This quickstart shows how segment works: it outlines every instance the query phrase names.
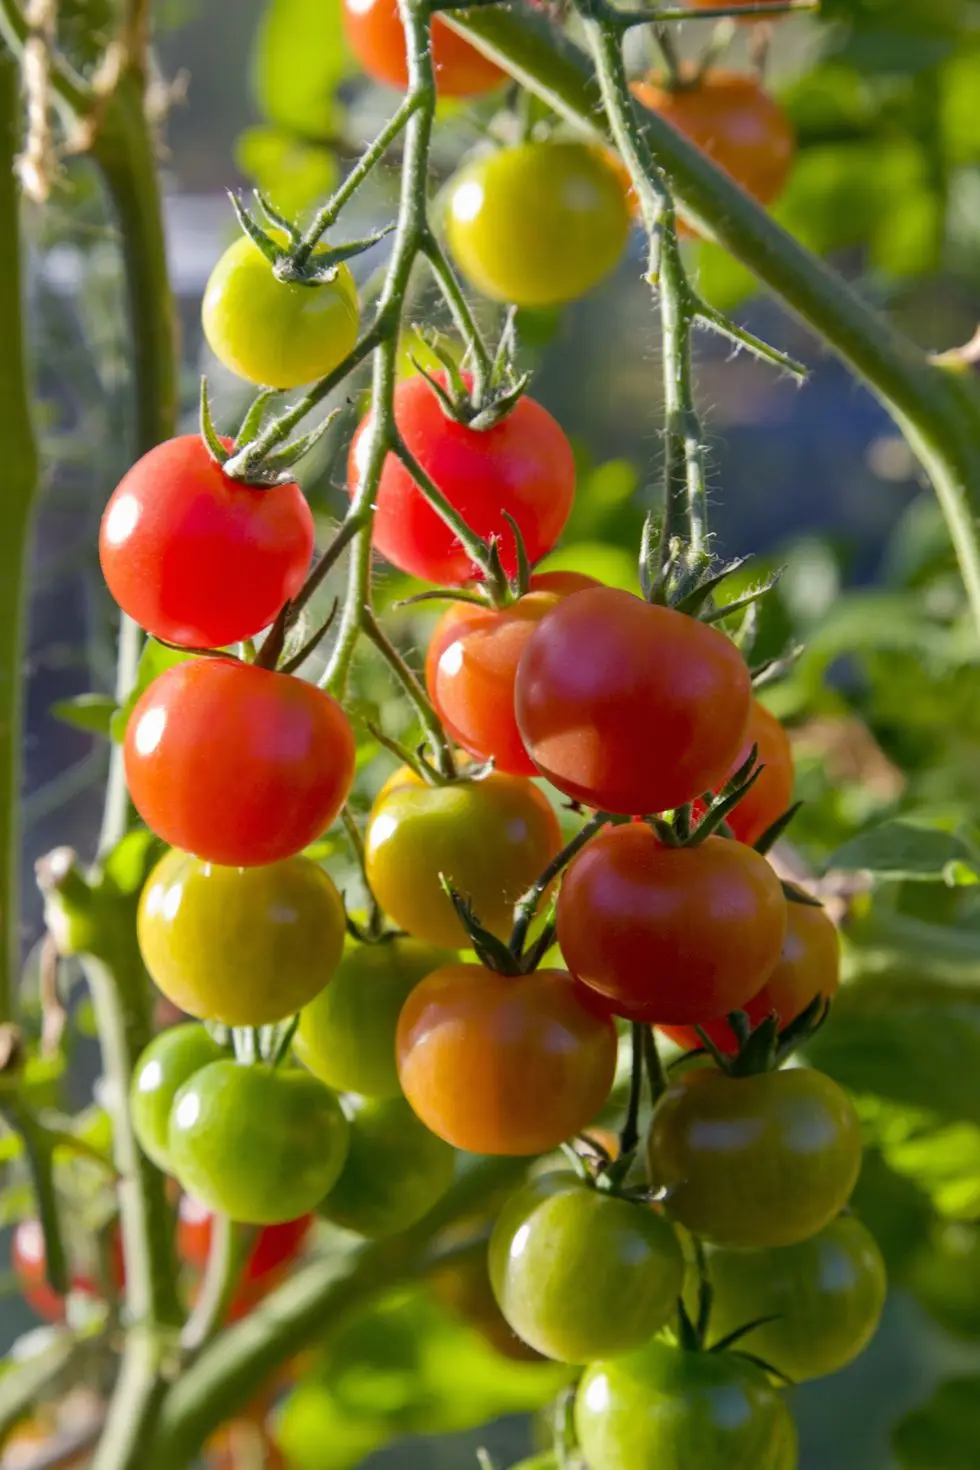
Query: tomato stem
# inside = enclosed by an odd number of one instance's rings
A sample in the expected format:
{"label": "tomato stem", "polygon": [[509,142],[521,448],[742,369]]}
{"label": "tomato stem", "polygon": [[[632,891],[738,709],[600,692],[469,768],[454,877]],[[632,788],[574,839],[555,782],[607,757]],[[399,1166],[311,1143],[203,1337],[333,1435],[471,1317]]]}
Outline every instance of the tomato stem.
{"label": "tomato stem", "polygon": [[181,1347],[188,1358],[193,1358],[209,1343],[221,1328],[255,1238],[254,1230],[241,1226],[220,1213],[212,1215],[208,1256],[200,1288],[200,1294],[181,1334]]}
{"label": "tomato stem", "polygon": [[652,1104],[655,1106],[668,1089],[668,1081],[658,1047],[654,1027],[646,1026],[644,1034],[644,1058]]}
{"label": "tomato stem", "polygon": [[642,1101],[644,1077],[644,1033],[647,1028],[641,1023],[632,1021],[630,1030],[631,1056],[630,1087],[625,1121],[620,1134],[620,1158],[625,1159],[634,1153],[639,1142],[639,1118]]}
{"label": "tomato stem", "polygon": [[458,774],[452,749],[438,715],[419,679],[382,629],[370,607],[366,605],[362,613],[362,626],[366,635],[385,660],[399,682],[416,712],[425,735],[438,773],[447,781],[454,780]]}
{"label": "tomato stem", "polygon": [[555,856],[528,890],[523,894],[514,906],[514,923],[508,946],[515,957],[520,958],[523,951],[529,929],[544,895],[555,880],[595,834],[608,824],[619,823],[630,819],[615,816],[601,810],[593,815]]}
{"label": "tomato stem", "polygon": [[472,398],[475,403],[481,403],[491,375],[493,364],[487,347],[468,301],[456,275],[441,245],[431,229],[427,229],[422,247],[448,306],[455,325],[466,345],[472,379]]}
{"label": "tomato stem", "polygon": [[755,0],[755,3],[741,3],[737,7],[722,5],[699,8],[695,13],[688,7],[669,7],[620,12],[615,12],[615,23],[622,32],[644,24],[682,23],[697,20],[720,20],[732,18],[774,18],[790,14],[818,12],[821,0]]}

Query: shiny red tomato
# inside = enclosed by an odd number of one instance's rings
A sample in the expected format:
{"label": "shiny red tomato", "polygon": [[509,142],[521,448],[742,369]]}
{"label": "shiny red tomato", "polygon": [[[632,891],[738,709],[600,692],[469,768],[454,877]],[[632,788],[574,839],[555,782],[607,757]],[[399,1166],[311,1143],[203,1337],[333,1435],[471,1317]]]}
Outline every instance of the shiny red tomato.
{"label": "shiny red tomato", "polygon": [[[34,1217],[19,1221],[14,1230],[11,1245],[11,1267],[18,1281],[22,1295],[38,1316],[49,1322],[62,1322],[65,1317],[65,1299],[52,1289],[47,1280],[47,1265],[44,1235],[40,1221]],[[71,1291],[94,1298],[104,1295],[103,1287],[96,1281],[94,1271],[74,1270],[71,1276]],[[113,1287],[118,1291],[124,1282],[125,1274],[121,1240],[116,1229],[110,1241],[110,1268]]]}
{"label": "shiny red tomato", "polygon": [[[342,13],[345,36],[352,51],[366,74],[375,82],[403,91],[408,87],[405,33],[395,0],[343,0]],[[474,97],[498,87],[505,79],[505,73],[436,15],[432,25],[432,55],[439,95],[445,97]]]}
{"label": "shiny red tomato", "polygon": [[[575,469],[571,448],[561,427],[541,405],[525,395],[503,421],[483,431],[450,420],[428,382],[418,375],[401,382],[395,390],[395,419],[401,438],[442,493],[480,538],[499,537],[502,564],[509,576],[517,572],[517,559],[513,533],[502,515],[507,511],[519,526],[532,564],[542,558],[555,544],[569,516],[574,495]],[[422,579],[446,585],[459,585],[475,577],[478,571],[452,531],[424,497],[401,462],[388,455],[375,498],[374,543],[379,553],[401,570]],[[351,445],[349,464],[349,491],[355,495],[365,469],[369,415],[360,425]]]}
{"label": "shiny red tomato", "polygon": [[111,496],[102,519],[99,544],[102,568],[109,589],[121,608],[149,633],[167,642],[189,647],[221,648],[260,633],[299,590],[308,572],[314,547],[314,520],[299,485],[292,482],[270,487],[247,486],[226,475],[198,434],[171,439],[149,451],[128,471]]}
{"label": "shiny red tomato", "polygon": [[346,714],[329,695],[303,680],[230,660],[209,658],[186,661],[165,671],[145,692],[131,714],[125,737],[126,778],[132,800],[146,824],[168,843],[209,861],[233,868],[269,864],[296,854],[330,826],[347,797],[354,774],[355,740]]}
{"label": "shiny red tomato", "polygon": [[752,845],[787,811],[792,802],[795,773],[792,749],[789,738],[782,724],[758,701],[754,699],[742,747],[725,779],[730,779],[748,759],[753,746],[757,747],[759,763],[763,768],[753,785],[727,818],[728,824],[734,834],[741,842]]}

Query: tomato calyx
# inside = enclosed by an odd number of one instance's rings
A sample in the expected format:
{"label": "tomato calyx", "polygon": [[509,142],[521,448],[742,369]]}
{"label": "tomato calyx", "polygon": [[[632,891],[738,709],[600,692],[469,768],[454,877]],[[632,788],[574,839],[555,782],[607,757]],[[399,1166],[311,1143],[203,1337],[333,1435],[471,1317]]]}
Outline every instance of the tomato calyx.
{"label": "tomato calyx", "polygon": [[269,262],[277,279],[283,283],[314,287],[332,282],[336,278],[338,266],[372,248],[394,230],[394,223],[370,236],[333,247],[325,247],[306,241],[300,231],[274,208],[262,192],[255,190],[255,197],[260,209],[276,232],[286,237],[286,248],[260,225],[234,193],[229,196],[241,228]]}
{"label": "tomato calyx", "polygon": [[692,547],[682,537],[668,533],[659,516],[650,511],[645,521],[641,542],[639,575],[644,598],[652,604],[666,606],[710,624],[722,621],[743,610],[748,615],[753,607],[773,590],[783,573],[779,567],[761,581],[721,606],[715,605],[714,595],[727,579],[747,566],[751,558],[741,557],[722,563],[711,552]]}
{"label": "tomato calyx", "polygon": [[729,1014],[727,1020],[738,1042],[738,1050],[734,1056],[723,1053],[701,1026],[694,1026],[702,1047],[686,1054],[685,1059],[707,1053],[726,1074],[733,1078],[744,1078],[778,1070],[782,1064],[821,1029],[829,1014],[831,1001],[819,993],[803,1012],[781,1029],[775,1011],[753,1027],[745,1011],[736,1011]]}
{"label": "tomato calyx", "polygon": [[446,344],[436,338],[426,342],[445,370],[446,380],[444,384],[414,356],[410,354],[413,365],[435,394],[446,417],[477,432],[489,430],[506,419],[526,392],[531,374],[516,370],[514,361],[515,341],[513,311],[507,318],[487,375],[482,383],[465,370],[469,351],[460,363]]}
{"label": "tomato calyx", "polygon": [[710,1324],[712,1297],[711,1287],[706,1274],[701,1274],[697,1316],[693,1319],[682,1297],[678,1302],[678,1324],[677,1341],[679,1349],[684,1352],[696,1352],[717,1355],[725,1354],[742,1359],[777,1379],[785,1386],[793,1386],[793,1381],[763,1358],[738,1348],[737,1344],[755,1330],[778,1319],[773,1315],[762,1317],[737,1328],[709,1347],[707,1341]]}
{"label": "tomato calyx", "polygon": [[334,410],[310,431],[296,439],[283,443],[290,428],[288,413],[278,425],[269,426],[276,433],[260,432],[265,410],[274,394],[270,389],[260,393],[252,403],[233,441],[229,442],[220,435],[214,423],[206,377],[202,378],[199,416],[201,436],[211,456],[227,477],[251,488],[268,488],[292,482],[291,468],[314,447],[332,425],[340,410]]}

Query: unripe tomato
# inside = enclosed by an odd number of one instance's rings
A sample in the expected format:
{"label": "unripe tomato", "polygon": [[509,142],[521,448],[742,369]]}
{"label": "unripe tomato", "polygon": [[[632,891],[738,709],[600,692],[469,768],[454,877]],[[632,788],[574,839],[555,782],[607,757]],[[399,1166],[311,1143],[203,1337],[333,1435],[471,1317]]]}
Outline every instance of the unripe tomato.
{"label": "unripe tomato", "polygon": [[671,609],[649,604],[627,592],[601,587],[576,593],[561,601],[534,629],[519,660],[515,689],[516,718],[523,742],[538,770],[562,792],[591,806],[629,815],[660,812],[692,801],[721,782],[741,746],[751,706],[751,683],[747,666],[734,644],[715,628]]}
{"label": "unripe tomato", "polygon": [[592,1122],[609,1095],[615,1071],[617,1043],[615,1025],[590,994],[565,971],[544,970],[518,977],[503,976],[477,965],[456,964],[432,973],[415,988],[402,1010],[397,1037],[399,1077],[408,1102],[429,1129],[456,1147],[475,1153],[520,1156],[548,1152]]}
{"label": "unripe tomato", "polygon": [[792,802],[795,773],[792,749],[787,733],[779,721],[757,700],[753,700],[742,747],[725,778],[730,779],[746,762],[753,747],[757,747],[757,761],[763,769],[752,785],[726,819],[736,838],[751,846],[789,809]]}
{"label": "unripe tomato", "polygon": [[143,694],[129,718],[124,747],[127,784],[135,807],[148,826],[167,843],[213,863],[238,868],[270,864],[295,855],[331,825],[347,797],[354,775],[355,742],[349,721],[339,704],[323,691],[302,680],[230,660],[211,658],[186,661],[163,672]]}
{"label": "unripe tomato", "polygon": [[269,1225],[292,1220],[313,1210],[339,1177],[348,1149],[349,1126],[336,1096],[314,1077],[297,1070],[274,1070],[263,1064],[246,1066],[230,1060],[216,1061],[198,1072],[177,1092],[170,1118],[169,1147],[173,1169],[183,1188],[211,1209],[243,1223]]}
{"label": "unripe tomato", "polygon": [[650,1185],[665,1190],[664,1207],[671,1217],[711,1243],[733,1247],[789,1246],[808,1239],[830,1224],[845,1206],[857,1181],[861,1163],[861,1126],[852,1103],[840,1087],[828,1077],[809,1069],[791,1069],[734,1079],[713,1068],[697,1068],[678,1074],[654,1110],[647,1150]]}
{"label": "unripe tomato", "polygon": [[605,996],[616,1013],[635,1020],[695,1024],[726,1015],[747,1003],[765,982],[778,961],[786,930],[787,906],[778,877],[764,857],[730,838],[710,837],[696,847],[666,848],[646,824],[634,823],[601,831],[567,868],[557,904],[558,940],[568,967],[581,980]]}
{"label": "unripe tomato", "polygon": [[569,1363],[583,1363],[636,1350],[657,1333],[674,1313],[683,1287],[684,1266],[680,1246],[671,1225],[649,1208],[598,1190],[571,1173],[551,1173],[534,1179],[510,1199],[496,1219],[489,1247],[490,1278],[500,1310],[518,1335],[546,1356]]}
{"label": "unripe tomato", "polygon": [[223,1059],[226,1054],[203,1025],[187,1023],[168,1028],[155,1037],[144,1050],[134,1067],[129,1102],[132,1125],[142,1151],[165,1173],[171,1172],[168,1138],[170,1116],[176,1092],[196,1073],[211,1063]]}
{"label": "unripe tomato", "polygon": [[429,1272],[426,1278],[435,1299],[454,1317],[470,1326],[501,1356],[516,1362],[542,1362],[541,1356],[514,1333],[499,1309],[491,1286],[485,1244],[480,1245],[442,1261]]}
{"label": "unripe tomato", "polygon": [[109,590],[121,608],[152,636],[185,647],[220,648],[254,636],[273,621],[286,601],[297,594],[308,572],[314,548],[314,520],[299,485],[292,481],[270,487],[248,486],[226,475],[198,433],[167,440],[141,457],[124,476],[108,501],[101,523],[99,543],[101,565]]}
{"label": "unripe tomato", "polygon": [[455,1156],[452,1148],[423,1125],[404,1098],[370,1099],[347,1096],[343,1103],[350,1125],[350,1149],[341,1175],[319,1208],[322,1218],[366,1237],[378,1238],[399,1232],[421,1220],[445,1193],[453,1179]]}
{"label": "unripe tomato", "polygon": [[[406,90],[409,82],[406,55],[406,39],[396,0],[343,0],[342,11],[344,32],[351,49],[366,74],[374,81],[401,91]],[[432,18],[432,58],[439,97],[475,97],[500,86],[506,75],[473,45],[453,30],[437,15]]]}
{"label": "unripe tomato", "polygon": [[492,299],[530,308],[547,307],[579,299],[614,269],[625,251],[631,221],[626,191],[600,149],[579,141],[530,141],[481,155],[464,167],[450,184],[446,224],[447,243],[460,270],[471,284]]}
{"label": "unripe tomato", "polygon": [[164,856],[151,873],[140,899],[137,927],[140,950],[152,979],[163,993],[186,1013],[232,1026],[264,1026],[293,1014],[320,992],[331,977],[342,955],[346,923],[343,901],[329,876],[314,863],[300,856],[258,868],[225,868],[174,849]]}
{"label": "unripe tomato", "polygon": [[[479,538],[497,537],[502,563],[509,577],[517,573],[517,556],[513,532],[504,518],[505,511],[518,523],[531,563],[537,562],[554,547],[570,514],[575,486],[574,458],[567,437],[552,416],[534,400],[524,395],[508,415],[489,429],[475,429],[448,418],[427,379],[417,375],[397,384],[393,408],[400,437],[441,492]],[[453,531],[431,507],[403,464],[389,453],[374,500],[376,507],[372,536],[376,550],[397,568],[421,579],[450,586],[461,585],[479,572]],[[349,494],[355,495],[366,467],[370,414],[360,424],[351,445],[348,472]],[[446,374],[433,375],[444,385]]]}
{"label": "unripe tomato", "polygon": [[526,779],[493,772],[477,780],[460,780],[441,786],[428,786],[405,768],[388,781],[374,803],[365,834],[366,871],[370,886],[382,908],[400,928],[429,944],[455,948],[468,947],[466,932],[440,882],[442,874],[470,901],[483,926],[504,939],[510,934],[515,903],[559,851],[562,839],[557,818],[545,796]]}

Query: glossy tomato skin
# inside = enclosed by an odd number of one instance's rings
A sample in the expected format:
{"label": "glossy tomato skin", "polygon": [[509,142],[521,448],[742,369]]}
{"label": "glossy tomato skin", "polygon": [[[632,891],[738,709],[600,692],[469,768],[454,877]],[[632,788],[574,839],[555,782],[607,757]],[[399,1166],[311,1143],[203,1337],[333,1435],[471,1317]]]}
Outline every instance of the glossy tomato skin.
{"label": "glossy tomato skin", "polygon": [[269,1225],[290,1221],[313,1210],[339,1176],[348,1148],[349,1126],[336,1096],[315,1078],[297,1070],[273,1070],[264,1064],[247,1066],[228,1060],[215,1062],[196,1073],[178,1092],[171,1112],[168,1143],[174,1171],[183,1188],[209,1208],[246,1224]]}
{"label": "glossy tomato skin", "polygon": [[427,689],[448,733],[467,753],[482,761],[493,760],[495,769],[509,774],[531,776],[538,774],[521,740],[514,712],[514,690],[517,667],[523,649],[535,626],[564,596],[599,585],[594,579],[574,572],[554,572],[535,575],[528,593],[506,608],[496,609],[465,602],[451,604],[434,629],[427,652],[425,673]]}
{"label": "glossy tomato skin", "polygon": [[406,1098],[428,1128],[453,1146],[474,1153],[519,1156],[548,1152],[592,1122],[609,1095],[615,1070],[617,1043],[615,1028],[607,1014],[596,1007],[590,993],[563,970],[543,970],[521,977],[504,977],[477,965],[457,964],[432,973],[412,992],[400,1016],[397,1038],[399,1076]]}
{"label": "glossy tomato skin", "polygon": [[278,281],[271,264],[249,237],[243,235],[222,254],[208,280],[202,305],[204,335],[216,357],[229,369],[250,382],[282,390],[306,384],[329,373],[350,353],[357,340],[359,316],[356,287],[349,268],[341,262],[332,281],[314,285]]}
{"label": "glossy tomato skin", "polygon": [[[405,34],[395,0],[343,0],[342,13],[345,34],[352,51],[366,74],[374,81],[401,91],[407,90],[408,80]],[[434,16],[432,26],[432,55],[438,94],[442,97],[474,97],[499,87],[505,78],[504,73],[465,39],[450,29],[440,17]]]}
{"label": "glossy tomato skin", "polygon": [[633,823],[600,831],[567,868],[558,900],[558,939],[567,965],[578,978],[605,996],[616,1013],[635,1020],[696,1025],[742,1007],[761,988],[778,961],[786,930],[787,906],[778,877],[763,856],[730,839],[711,837],[695,847],[667,848],[645,823]]}
{"label": "glossy tomato skin", "polygon": [[876,1241],[864,1225],[854,1217],[842,1216],[811,1239],[792,1246],[765,1250],[718,1250],[709,1257],[709,1273],[713,1291],[711,1331],[716,1340],[761,1318],[773,1318],[742,1338],[739,1345],[796,1383],[836,1372],[857,1357],[869,1343],[879,1324],[887,1292],[886,1268]]}
{"label": "glossy tomato skin", "polygon": [[794,761],[789,737],[780,722],[758,700],[753,700],[748,724],[742,746],[725,779],[732,777],[747,760],[754,746],[758,749],[757,761],[764,769],[727,818],[728,825],[737,839],[749,845],[753,844],[791,807],[795,775]]}
{"label": "glossy tomato skin", "polygon": [[747,667],[736,646],[714,627],[613,588],[597,588],[576,593],[560,602],[534,629],[521,654],[515,686],[516,719],[524,745],[541,774],[565,794],[590,806],[630,815],[664,811],[694,800],[720,782],[741,746],[750,711],[751,683]]}
{"label": "glossy tomato skin", "polygon": [[579,141],[531,141],[481,155],[464,167],[450,184],[446,223],[447,244],[462,274],[487,297],[522,307],[543,308],[579,299],[615,268],[625,251],[630,225],[629,204],[620,177],[609,165],[601,150]]}
{"label": "glossy tomato skin", "polygon": [[344,945],[346,918],[342,898],[327,873],[301,855],[258,868],[224,868],[173,849],[154,867],[141,896],[136,930],[144,963],[158,988],[184,1012],[231,1026],[263,1026],[292,1015],[323,989],[338,965]]}
{"label": "glossy tomato skin", "polygon": [[294,856],[330,826],[346,799],[354,775],[355,741],[347,715],[329,695],[303,680],[233,661],[211,658],[186,661],[165,671],[146,689],[129,718],[124,745],[127,784],[135,807],[148,826],[166,842],[205,860],[233,868],[270,864]]}
{"label": "glossy tomato skin", "polygon": [[510,1199],[496,1219],[489,1247],[490,1278],[499,1307],[516,1333],[550,1359],[579,1364],[632,1351],[647,1342],[674,1314],[683,1285],[684,1267],[679,1243],[672,1227],[653,1210],[591,1187],[573,1173],[558,1172],[536,1177]]}
{"label": "glossy tomato skin", "polygon": [[167,440],[140,458],[115,488],[102,517],[99,544],[101,565],[109,590],[121,608],[152,636],[185,647],[220,648],[259,634],[301,587],[309,569],[314,547],[314,520],[299,485],[293,482],[266,488],[245,485],[225,475],[198,434]]}
{"label": "glossy tomato skin", "polygon": [[453,1179],[455,1156],[453,1149],[423,1125],[404,1098],[368,1099],[349,1096],[343,1102],[350,1124],[350,1148],[342,1173],[319,1208],[323,1218],[366,1237],[379,1238],[402,1231],[423,1218],[445,1193]]}
{"label": "glossy tomato skin", "polygon": [[[499,537],[501,561],[509,577],[517,572],[517,557],[513,533],[502,514],[507,511],[519,525],[532,564],[554,547],[570,513],[574,494],[575,468],[571,447],[562,429],[543,407],[525,395],[505,418],[489,429],[478,430],[449,419],[427,379],[417,375],[400,383],[395,390],[395,420],[403,441],[448,500],[479,538]],[[377,551],[397,568],[420,579],[456,587],[477,575],[477,569],[448,526],[425,499],[406,468],[390,453],[386,460],[375,499],[374,544]],[[351,444],[348,477],[350,494],[354,496],[366,466],[370,414],[360,425]],[[445,383],[445,374],[436,374],[437,380]]]}
{"label": "glossy tomato skin", "polygon": [[384,786],[373,806],[365,834],[366,868],[369,883],[381,906],[398,927],[428,944],[452,948],[469,947],[466,933],[439,881],[441,873],[471,902],[482,924],[503,939],[510,934],[514,904],[562,847],[557,817],[544,795],[526,779],[493,772],[475,781],[462,780],[432,788],[404,769]]}
{"label": "glossy tomato skin", "polygon": [[589,1367],[579,1385],[575,1407],[575,1422],[581,1449],[591,1470],[688,1470],[797,1470],[797,1441],[794,1423],[783,1399],[759,1368],[736,1355],[685,1351],[655,1340],[636,1353]]}
{"label": "glossy tomato skin", "polygon": [[176,1092],[196,1073],[211,1063],[222,1059],[226,1054],[203,1026],[195,1023],[184,1023],[167,1029],[158,1034],[143,1051],[134,1068],[130,1093],[130,1113],[134,1131],[144,1153],[165,1173],[171,1172],[168,1138],[170,1116]]}
{"label": "glossy tomato skin", "polygon": [[793,1069],[734,1079],[713,1068],[697,1068],[676,1076],[654,1111],[648,1142],[648,1170],[652,1185],[666,1190],[664,1205],[669,1216],[712,1244],[734,1247],[790,1246],[809,1239],[827,1226],[845,1206],[856,1184],[861,1164],[861,1129],[853,1104],[833,1080],[810,1069]]}

